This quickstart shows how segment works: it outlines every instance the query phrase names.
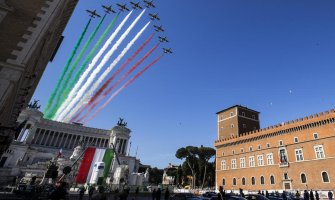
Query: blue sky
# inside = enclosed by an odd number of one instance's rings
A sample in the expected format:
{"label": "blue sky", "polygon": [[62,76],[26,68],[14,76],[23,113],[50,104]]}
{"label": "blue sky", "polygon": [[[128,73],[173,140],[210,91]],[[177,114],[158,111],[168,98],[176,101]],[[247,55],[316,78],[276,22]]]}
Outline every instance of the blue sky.
{"label": "blue sky", "polygon": [[[132,145],[130,154],[134,156],[136,152],[142,163],[163,168],[170,162],[178,165],[181,161],[174,157],[177,148],[190,145],[197,146],[203,145],[212,147],[217,136],[216,112],[233,105],[238,104],[260,111],[261,127],[264,127],[334,108],[335,98],[334,76],[335,54],[335,1],[331,0],[315,1],[303,0],[259,0],[255,1],[243,0],[210,0],[155,0],[156,9],[147,12],[120,48],[121,50],[149,19],[148,12],[157,12],[161,19],[158,24],[162,24],[167,31],[162,35],[169,37],[170,43],[164,46],[171,47],[174,53],[163,57],[160,61],[119,94],[88,126],[107,129],[112,128],[120,117],[125,118],[132,132],[131,139]],[[97,9],[98,13],[102,14],[101,4],[108,4],[112,1],[102,0],[80,0],[63,34],[65,38],[53,62],[48,65],[33,98],[41,100],[43,110],[70,53],[88,19],[85,9]],[[154,31],[151,26],[136,43],[130,52],[125,57],[123,61]],[[154,52],[146,64],[161,53]],[[89,33],[99,20],[94,20]],[[132,21],[138,14],[138,10],[132,16]],[[122,14],[116,24],[126,15]],[[151,47],[157,42],[150,42]],[[109,21],[114,16],[108,16]],[[108,26],[106,21],[103,26]]]}

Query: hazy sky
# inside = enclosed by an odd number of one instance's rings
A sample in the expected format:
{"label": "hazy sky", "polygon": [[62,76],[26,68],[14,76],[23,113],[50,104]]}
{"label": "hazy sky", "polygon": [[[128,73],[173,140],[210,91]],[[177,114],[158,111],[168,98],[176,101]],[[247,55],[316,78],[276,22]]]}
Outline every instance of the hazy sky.
{"label": "hazy sky", "polygon": [[[129,41],[149,19],[148,12],[157,12],[161,20],[152,24],[163,25],[166,31],[163,35],[168,37],[170,43],[161,46],[171,47],[174,53],[163,57],[160,61],[119,94],[88,126],[109,129],[115,125],[119,117],[125,118],[131,131],[131,155],[137,154],[142,163],[163,168],[170,162],[177,164],[181,162],[174,156],[177,149],[189,145],[198,146],[202,145],[212,147],[217,136],[216,112],[233,105],[238,104],[260,111],[261,127],[264,127],[334,108],[335,98],[334,76],[335,54],[335,0],[325,0],[285,0],[229,0],[155,0],[156,9],[147,10],[145,14],[120,48],[120,52]],[[48,65],[33,98],[41,100],[43,110],[71,51],[88,19],[85,9],[96,9],[99,14],[103,14],[101,4],[108,4],[112,1],[102,0],[80,0],[63,34],[65,38],[53,62]],[[153,31],[152,25],[141,37],[127,55],[122,59],[121,64],[134,52]],[[162,52],[160,48],[148,59],[147,64]],[[99,20],[95,19],[87,32],[90,33]],[[125,16],[123,12],[110,34]],[[114,15],[108,17],[102,27],[105,28]],[[127,25],[138,15],[140,11],[135,11]],[[157,42],[157,37],[145,50],[146,51]],[[142,53],[133,63],[140,59]],[[102,34],[102,28],[97,35]],[[120,1],[125,3],[130,1]]]}

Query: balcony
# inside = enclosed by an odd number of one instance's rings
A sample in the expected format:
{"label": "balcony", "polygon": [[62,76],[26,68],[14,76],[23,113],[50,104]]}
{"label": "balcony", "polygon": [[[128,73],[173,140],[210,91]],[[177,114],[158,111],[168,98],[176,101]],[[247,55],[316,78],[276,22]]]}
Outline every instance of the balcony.
{"label": "balcony", "polygon": [[280,168],[289,167],[289,162],[280,162],[279,165]]}

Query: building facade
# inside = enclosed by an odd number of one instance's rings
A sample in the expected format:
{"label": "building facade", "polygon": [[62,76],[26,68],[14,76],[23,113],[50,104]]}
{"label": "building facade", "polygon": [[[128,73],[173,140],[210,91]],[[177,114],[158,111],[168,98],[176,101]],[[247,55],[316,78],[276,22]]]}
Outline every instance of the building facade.
{"label": "building facade", "polygon": [[0,0],[0,95],[0,154],[7,149],[11,142],[15,137],[17,122],[17,118],[22,109],[26,107],[30,100],[45,69],[48,62],[52,60],[62,40],[62,33],[78,1],[79,0],[65,0],[61,1],[53,0],[35,0],[31,1],[11,0]]}
{"label": "building facade", "polygon": [[3,154],[0,159],[0,184],[10,183],[15,178],[21,178],[28,174],[32,174],[41,180],[46,170],[47,163],[56,158],[60,151],[62,152],[62,159],[58,159],[62,163],[68,163],[67,161],[76,159],[71,159],[71,157],[78,157],[79,153],[89,146],[100,148],[114,148],[119,158],[113,160],[109,177],[112,177],[113,181],[117,182],[118,178],[113,178],[115,172],[121,167],[126,170],[130,182],[135,182],[131,180],[138,178],[133,174],[138,172],[140,160],[127,154],[128,145],[130,137],[131,130],[127,128],[125,124],[119,123],[110,130],[101,129],[86,127],[79,124],[71,124],[48,120],[43,118],[43,113],[34,108],[28,108],[23,110],[18,118],[18,122],[24,125],[18,137]]}
{"label": "building facade", "polygon": [[[239,121],[235,122],[233,127],[231,126],[221,131],[222,122],[226,120],[231,120],[231,112],[245,109],[244,107],[238,106],[234,106],[217,113],[218,121],[218,140],[215,141],[216,153],[216,183],[217,187],[222,185],[226,190],[237,190],[240,188],[253,191],[262,190],[303,190],[307,189],[320,190],[333,190],[335,187],[335,169],[333,166],[335,163],[335,111],[333,110],[290,121],[265,128],[244,132],[230,129],[241,126]],[[239,112],[235,114],[240,117],[243,112]],[[255,119],[258,119],[258,115],[255,115]]]}

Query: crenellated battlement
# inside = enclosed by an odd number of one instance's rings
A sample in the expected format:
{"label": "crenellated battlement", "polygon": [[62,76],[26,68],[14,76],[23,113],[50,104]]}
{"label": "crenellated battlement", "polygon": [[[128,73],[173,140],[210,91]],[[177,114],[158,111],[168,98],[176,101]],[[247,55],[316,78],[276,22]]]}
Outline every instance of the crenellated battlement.
{"label": "crenellated battlement", "polygon": [[248,141],[251,139],[260,139],[266,137],[272,137],[278,135],[292,132],[299,131],[329,123],[335,123],[335,110],[331,109],[317,114],[311,114],[311,115],[281,123],[256,130],[240,134],[240,136],[232,136],[228,138],[217,140],[215,142],[215,146],[228,145],[236,143],[234,142]]}

